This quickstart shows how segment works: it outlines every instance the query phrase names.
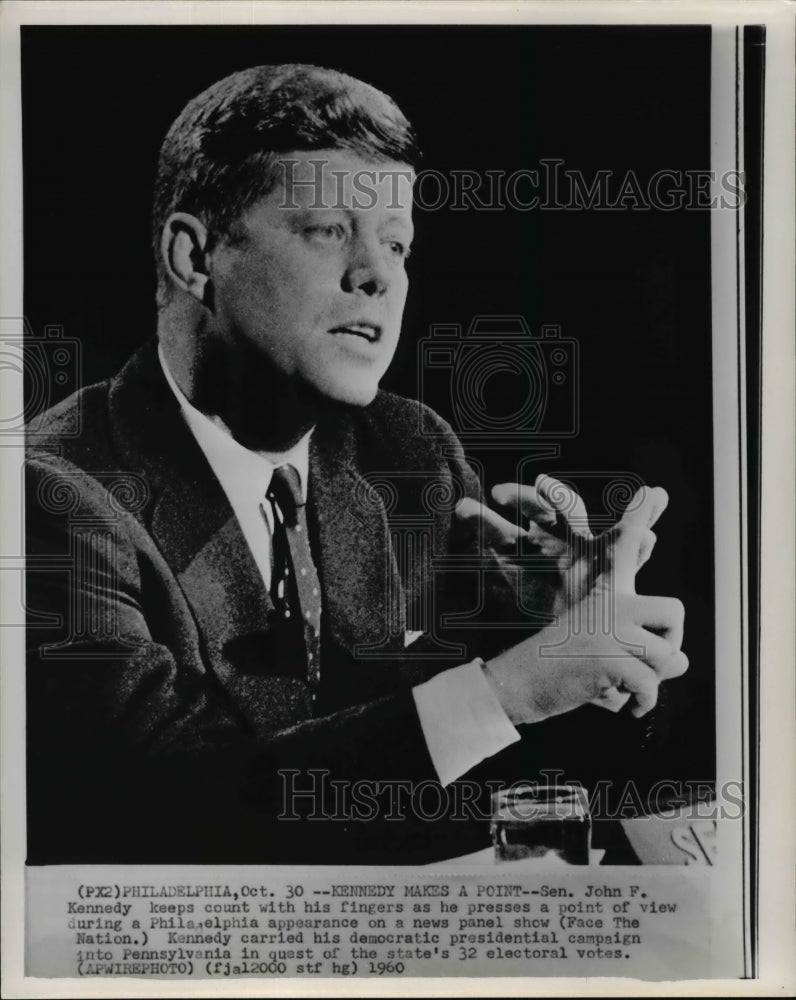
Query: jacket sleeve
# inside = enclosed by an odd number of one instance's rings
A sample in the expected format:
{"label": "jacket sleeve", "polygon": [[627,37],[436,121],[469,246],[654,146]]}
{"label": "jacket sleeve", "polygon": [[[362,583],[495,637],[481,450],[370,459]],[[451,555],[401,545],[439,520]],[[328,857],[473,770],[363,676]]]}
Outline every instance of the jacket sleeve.
{"label": "jacket sleeve", "polygon": [[[519,727],[521,741],[493,757],[487,758],[465,777],[472,785],[487,788],[491,782],[509,785],[515,782],[569,780],[581,781],[589,790],[599,790],[598,801],[606,815],[643,815],[648,791],[670,770],[666,756],[672,721],[667,691],[662,684],[656,708],[640,720],[632,716],[630,704],[617,714],[591,705],[541,723]],[[474,535],[472,529],[458,526],[454,518],[450,545],[452,552],[476,554],[484,569],[481,585],[479,627],[472,649],[486,659],[537,632],[548,620],[545,609],[551,608],[554,576],[540,569],[524,574],[522,603],[516,598],[517,578],[509,563]],[[436,427],[439,454],[447,457],[454,480],[461,484],[462,494],[484,503],[483,485],[467,460],[458,438],[444,420],[426,408],[424,414],[424,425]],[[445,588],[454,606],[472,606],[474,597],[462,594],[462,582],[454,580]],[[481,802],[487,812],[488,802]]]}

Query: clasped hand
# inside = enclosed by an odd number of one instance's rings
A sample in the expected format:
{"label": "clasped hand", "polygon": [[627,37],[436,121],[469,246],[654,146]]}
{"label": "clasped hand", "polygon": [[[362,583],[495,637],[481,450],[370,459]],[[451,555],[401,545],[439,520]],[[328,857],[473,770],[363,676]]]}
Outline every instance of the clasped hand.
{"label": "clasped hand", "polygon": [[634,716],[644,715],[656,704],[659,682],[683,674],[689,664],[682,650],[684,607],[676,598],[638,595],[635,591],[635,573],[649,558],[655,543],[653,527],[669,501],[661,488],[642,488],[633,498],[619,523],[598,537],[591,535],[584,502],[571,490],[549,477],[538,477],[535,488],[506,483],[494,488],[492,496],[500,506],[517,506],[529,525],[521,528],[494,511],[469,499],[461,502],[456,514],[479,527],[483,539],[509,567],[520,550],[520,542],[526,539],[547,564],[549,584],[542,592],[532,575],[517,565],[518,599],[527,603],[530,592],[545,594],[546,607],[539,609],[550,616],[551,624],[487,662],[484,673],[513,724],[537,722],[593,702],[616,711],[632,698]]}

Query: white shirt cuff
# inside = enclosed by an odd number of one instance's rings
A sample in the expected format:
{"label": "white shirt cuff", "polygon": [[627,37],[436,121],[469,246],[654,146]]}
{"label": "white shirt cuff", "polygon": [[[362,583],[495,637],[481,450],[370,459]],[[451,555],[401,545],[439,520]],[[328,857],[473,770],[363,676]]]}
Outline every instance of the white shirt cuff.
{"label": "white shirt cuff", "polygon": [[446,785],[460,777],[480,762],[520,740],[520,735],[509,720],[483,673],[482,660],[475,661],[443,672],[412,689],[419,718],[431,759],[441,783]]}

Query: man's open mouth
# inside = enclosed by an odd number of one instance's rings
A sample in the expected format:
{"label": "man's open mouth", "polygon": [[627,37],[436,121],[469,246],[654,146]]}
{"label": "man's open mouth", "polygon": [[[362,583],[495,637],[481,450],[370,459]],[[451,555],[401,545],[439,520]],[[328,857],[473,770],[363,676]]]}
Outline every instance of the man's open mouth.
{"label": "man's open mouth", "polygon": [[377,325],[366,322],[357,322],[334,327],[329,331],[333,334],[347,334],[359,337],[371,343],[375,343],[379,339],[381,332],[381,327]]}

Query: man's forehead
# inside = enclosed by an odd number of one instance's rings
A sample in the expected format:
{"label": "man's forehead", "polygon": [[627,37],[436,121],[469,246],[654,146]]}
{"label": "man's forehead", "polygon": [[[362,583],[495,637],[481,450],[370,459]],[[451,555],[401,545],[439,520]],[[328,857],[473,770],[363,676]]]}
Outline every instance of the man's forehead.
{"label": "man's forehead", "polygon": [[284,207],[323,209],[382,209],[397,213],[412,211],[412,189],[415,177],[412,167],[404,163],[370,159],[354,151],[342,150],[287,153],[276,161],[278,188]]}

